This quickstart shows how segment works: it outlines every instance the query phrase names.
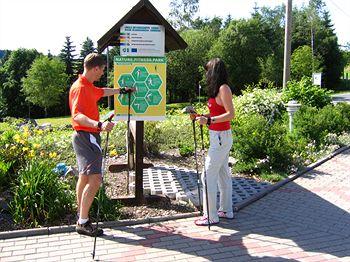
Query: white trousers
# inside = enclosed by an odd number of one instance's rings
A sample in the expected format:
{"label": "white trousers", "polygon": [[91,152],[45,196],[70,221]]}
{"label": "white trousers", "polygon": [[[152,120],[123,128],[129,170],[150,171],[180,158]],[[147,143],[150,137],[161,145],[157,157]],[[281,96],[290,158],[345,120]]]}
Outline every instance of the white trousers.
{"label": "white trousers", "polygon": [[201,177],[203,185],[203,211],[204,215],[208,214],[206,198],[206,191],[205,187],[207,186],[209,209],[209,218],[212,220],[219,221],[217,206],[217,187],[219,188],[220,194],[220,205],[219,210],[226,212],[233,212],[232,203],[232,181],[230,169],[228,165],[229,154],[232,144],[232,134],[231,130],[223,131],[215,131],[209,130],[210,141],[210,145],[205,163],[206,176],[207,184],[205,180],[205,175],[203,171]]}

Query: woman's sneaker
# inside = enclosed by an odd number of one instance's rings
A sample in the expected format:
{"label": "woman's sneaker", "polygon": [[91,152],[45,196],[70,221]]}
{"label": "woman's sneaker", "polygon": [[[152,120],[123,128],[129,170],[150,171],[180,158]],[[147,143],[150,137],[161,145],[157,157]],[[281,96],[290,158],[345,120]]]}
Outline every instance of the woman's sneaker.
{"label": "woman's sneaker", "polygon": [[218,214],[219,218],[233,219],[235,215],[233,212],[230,212],[218,211]]}
{"label": "woman's sneaker", "polygon": [[195,219],[195,224],[198,226],[208,226],[208,224],[209,224],[212,225],[217,224],[220,222],[215,220],[209,219],[209,223],[208,222],[208,220],[207,216],[202,216],[202,217],[196,220]]}
{"label": "woman's sneaker", "polygon": [[77,223],[76,230],[76,232],[80,234],[89,236],[93,237],[95,236],[99,236],[103,235],[103,230],[100,228],[97,229],[97,228],[93,226],[90,220],[89,219],[86,223],[82,224]]}

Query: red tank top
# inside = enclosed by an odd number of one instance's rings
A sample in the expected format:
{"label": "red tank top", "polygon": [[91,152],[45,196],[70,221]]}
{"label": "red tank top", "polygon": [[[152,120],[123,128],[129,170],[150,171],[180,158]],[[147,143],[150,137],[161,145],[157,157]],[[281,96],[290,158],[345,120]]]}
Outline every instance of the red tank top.
{"label": "red tank top", "polygon": [[[218,105],[215,99],[216,98],[209,98],[208,102],[208,106],[210,114],[210,117],[212,117],[220,115],[226,113],[226,111],[224,107],[220,105]],[[211,130],[218,131],[223,131],[228,130],[231,128],[230,124],[230,121],[229,121],[217,123],[211,123],[209,126],[210,131]]]}

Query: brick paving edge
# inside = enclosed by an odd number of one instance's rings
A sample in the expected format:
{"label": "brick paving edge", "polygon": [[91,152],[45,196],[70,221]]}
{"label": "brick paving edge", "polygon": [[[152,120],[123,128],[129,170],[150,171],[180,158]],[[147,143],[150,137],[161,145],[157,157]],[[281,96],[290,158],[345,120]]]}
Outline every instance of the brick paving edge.
{"label": "brick paving edge", "polygon": [[274,184],[270,186],[258,193],[249,198],[246,199],[240,203],[235,206],[234,207],[234,211],[238,211],[242,209],[256,201],[262,198],[268,194],[274,191],[288,183],[292,181],[306,173],[312,170],[331,159],[337,155],[349,149],[350,149],[350,146],[345,146],[336,150],[327,156],[310,165],[303,170],[300,171],[293,175],[288,176],[287,178]]}
{"label": "brick paving edge", "polygon": [[[75,225],[66,225],[64,226],[58,226],[42,228],[27,229],[23,230],[19,230],[0,232],[0,240],[15,238],[22,237],[26,237],[44,235],[50,235],[62,233],[66,233],[75,232]],[[103,228],[110,227],[114,227],[127,226],[141,224],[147,224],[180,219],[190,218],[197,216],[201,213],[197,212],[192,212],[190,213],[186,213],[167,216],[152,217],[144,219],[132,219],[116,221],[111,221],[99,222],[99,227]]]}

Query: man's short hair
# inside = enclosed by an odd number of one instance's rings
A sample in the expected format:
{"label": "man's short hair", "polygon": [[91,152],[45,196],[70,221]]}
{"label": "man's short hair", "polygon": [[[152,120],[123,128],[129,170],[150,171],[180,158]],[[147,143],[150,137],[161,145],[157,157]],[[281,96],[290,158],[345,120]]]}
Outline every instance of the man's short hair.
{"label": "man's short hair", "polygon": [[89,70],[97,66],[101,67],[106,65],[106,62],[104,58],[101,54],[95,53],[91,53],[87,55],[84,60],[84,67],[88,70]]}

